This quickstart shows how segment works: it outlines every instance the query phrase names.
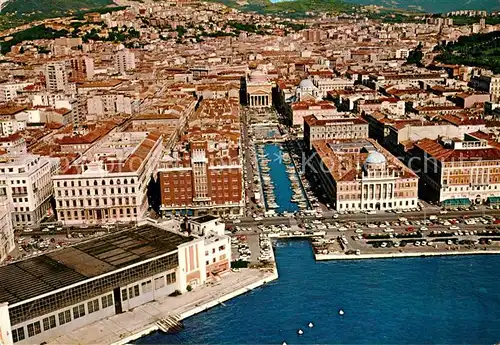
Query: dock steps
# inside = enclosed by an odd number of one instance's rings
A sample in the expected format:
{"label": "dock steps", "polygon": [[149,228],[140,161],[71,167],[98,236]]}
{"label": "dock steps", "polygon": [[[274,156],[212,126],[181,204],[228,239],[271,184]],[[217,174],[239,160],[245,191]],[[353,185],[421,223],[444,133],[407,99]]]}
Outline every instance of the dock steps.
{"label": "dock steps", "polygon": [[182,330],[184,327],[180,319],[180,316],[176,314],[173,314],[159,320],[156,323],[160,331],[167,334],[173,334],[178,332]]}

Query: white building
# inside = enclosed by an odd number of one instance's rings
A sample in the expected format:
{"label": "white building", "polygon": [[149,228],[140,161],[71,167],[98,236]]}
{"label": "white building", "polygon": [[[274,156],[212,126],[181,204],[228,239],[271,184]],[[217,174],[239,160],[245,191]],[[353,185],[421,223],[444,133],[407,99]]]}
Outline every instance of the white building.
{"label": "white building", "polygon": [[59,91],[63,91],[67,90],[69,85],[68,82],[68,76],[66,68],[66,65],[64,61],[59,61],[55,62],[50,62],[44,65],[44,72],[47,90],[54,92]]}
{"label": "white building", "polygon": [[188,228],[191,235],[197,235],[204,238],[206,275],[207,280],[211,278],[217,279],[221,275],[230,271],[231,253],[231,238],[227,235],[224,234],[225,228],[225,224],[217,217],[210,215],[206,215],[200,217],[189,219],[188,224]]}
{"label": "white building", "polygon": [[114,57],[114,62],[115,70],[121,74],[125,74],[126,71],[135,69],[135,54],[131,51],[128,49],[124,49],[117,52]]}
{"label": "white building", "polygon": [[106,223],[120,221],[129,222],[138,221],[144,218],[149,206],[147,192],[150,181],[157,176],[157,170],[163,148],[162,135],[150,134],[143,132],[118,132],[110,135],[101,142],[91,148],[65,171],[53,177],[54,191],[58,219],[65,224],[85,224]]}
{"label": "white building", "polygon": [[322,93],[314,84],[310,79],[305,79],[301,81],[296,89],[295,97],[296,101],[311,100],[317,100],[321,99]]}
{"label": "white building", "polygon": [[32,102],[34,107],[38,106],[42,106],[55,107],[56,102],[60,100],[64,100],[69,99],[67,95],[61,92],[59,93],[44,92],[40,92],[38,93],[33,95],[33,97]]}
{"label": "white building", "polygon": [[113,93],[108,93],[104,94],[99,94],[93,95],[88,97],[86,101],[88,115],[93,119],[97,120],[110,115],[121,114],[127,114],[131,115],[135,111],[138,106],[138,102],[131,97],[125,95]]}
{"label": "white building", "polygon": [[[115,315],[121,314],[152,301],[159,300],[167,305],[177,297],[168,296],[175,292],[183,294],[204,284],[208,273],[204,253],[206,249],[204,239],[188,237],[148,224],[143,224],[135,228],[122,231],[21,261],[9,264],[0,268],[0,330],[3,344],[10,345],[40,344],[71,333],[75,330]],[[43,280],[39,275],[43,271]]]}
{"label": "white building", "polygon": [[8,102],[13,100],[18,96],[17,91],[23,90],[25,87],[35,84],[30,82],[26,83],[27,82],[23,83],[6,83],[0,84],[0,103],[4,102]]}
{"label": "white building", "polygon": [[350,87],[353,87],[354,81],[349,79],[339,78],[314,78],[313,83],[319,91],[319,96],[323,97],[323,98],[327,96],[328,91],[337,90],[343,90]]}
{"label": "white building", "polygon": [[24,130],[26,127],[26,121],[23,120],[19,121],[17,119],[13,118],[8,118],[1,119],[0,117],[0,124],[1,136],[5,136],[4,137],[12,135],[17,132]]}
{"label": "white building", "polygon": [[385,150],[372,139],[352,139],[350,140],[325,140],[313,142],[313,154],[311,158],[313,172],[317,172],[321,185],[331,200],[332,205],[336,211],[346,211],[404,209],[417,208],[418,198],[418,176],[395,157]]}
{"label": "white building", "polygon": [[13,206],[12,218],[14,227],[19,228],[37,226],[42,218],[47,215],[50,209],[50,198],[53,193],[51,178],[59,168],[59,160],[36,155],[26,154],[28,155],[10,155],[0,156],[0,196],[5,196],[12,202]]}
{"label": "white building", "polygon": [[2,263],[15,248],[14,235],[14,231],[12,225],[12,217],[11,219],[12,206],[11,202],[5,197],[0,198],[0,263]]}

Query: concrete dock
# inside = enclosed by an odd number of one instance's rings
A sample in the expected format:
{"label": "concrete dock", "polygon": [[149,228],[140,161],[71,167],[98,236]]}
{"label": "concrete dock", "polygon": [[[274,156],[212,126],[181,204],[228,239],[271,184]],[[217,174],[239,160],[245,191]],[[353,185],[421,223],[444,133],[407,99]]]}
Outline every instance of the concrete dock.
{"label": "concrete dock", "polygon": [[76,330],[66,335],[49,340],[47,344],[125,344],[158,329],[155,322],[171,314],[178,314],[183,319],[208,309],[221,303],[258,287],[278,278],[277,268],[273,270],[243,269],[239,272],[232,272],[224,276],[220,282],[198,288],[192,291],[176,297],[167,297],[140,306],[131,311],[116,315]]}

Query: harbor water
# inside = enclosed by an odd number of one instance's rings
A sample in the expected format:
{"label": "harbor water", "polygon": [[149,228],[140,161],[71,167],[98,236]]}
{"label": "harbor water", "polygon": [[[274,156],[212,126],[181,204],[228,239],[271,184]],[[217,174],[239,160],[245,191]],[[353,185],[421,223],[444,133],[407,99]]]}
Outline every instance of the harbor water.
{"label": "harbor water", "polygon": [[[299,211],[301,208],[307,209],[308,205],[308,201],[300,181],[300,177],[295,170],[293,163],[289,154],[280,144],[264,144],[257,147],[261,176],[264,189],[266,188],[265,178],[270,178],[271,184],[275,187],[270,198],[264,191],[264,196],[267,210],[272,209],[277,213],[289,212],[290,213]],[[262,156],[259,156],[259,150],[261,150]],[[295,179],[293,183],[291,179]]]}
{"label": "harbor water", "polygon": [[[196,315],[184,321],[185,329],[176,335],[165,335],[156,333],[138,340],[137,344],[281,344],[284,340],[288,344],[493,344],[500,342],[500,256],[461,256],[370,260],[314,262],[309,241],[281,241],[277,243],[276,256],[280,276],[278,280],[201,314]],[[305,333],[299,337],[297,329],[302,329]],[[344,315],[339,315],[340,308],[345,311]],[[308,327],[309,322],[314,324],[313,328]]]}

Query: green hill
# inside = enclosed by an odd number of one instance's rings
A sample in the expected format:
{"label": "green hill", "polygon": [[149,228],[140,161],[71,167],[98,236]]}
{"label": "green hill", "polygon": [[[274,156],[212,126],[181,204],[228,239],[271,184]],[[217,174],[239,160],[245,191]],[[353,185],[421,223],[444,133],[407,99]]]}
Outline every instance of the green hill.
{"label": "green hill", "polygon": [[461,36],[457,41],[443,45],[437,46],[434,50],[440,53],[435,59],[436,61],[448,64],[455,64],[480,67],[489,69],[496,73],[500,73],[500,31],[497,31],[484,34],[476,34],[469,36]]}
{"label": "green hill", "polygon": [[97,9],[101,9],[114,4],[112,0],[12,0],[2,11],[0,18],[0,30],[10,28],[37,20],[65,16],[69,16],[86,10]]}
{"label": "green hill", "polygon": [[4,9],[1,13],[13,13],[24,14],[35,13],[60,12],[73,11],[81,9],[99,8],[113,4],[113,0],[12,0]]}
{"label": "green hill", "polygon": [[268,0],[246,0],[246,4],[243,5],[239,4],[237,0],[212,0],[210,1],[224,3],[225,5],[245,11],[253,11],[262,14],[282,15],[288,17],[303,17],[309,12],[313,12],[317,13],[322,12],[342,12],[353,5],[348,6],[343,0],[305,0],[285,1],[274,3],[272,3]]}

